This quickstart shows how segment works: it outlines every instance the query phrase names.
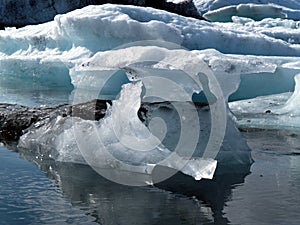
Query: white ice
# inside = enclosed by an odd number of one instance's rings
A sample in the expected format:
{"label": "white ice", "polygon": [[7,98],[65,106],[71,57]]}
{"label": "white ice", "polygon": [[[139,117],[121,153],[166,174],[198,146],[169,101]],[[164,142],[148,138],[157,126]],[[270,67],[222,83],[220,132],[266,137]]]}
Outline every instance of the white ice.
{"label": "white ice", "polygon": [[[229,76],[236,76],[241,71],[243,81],[248,81],[243,75],[248,74],[250,70],[257,77],[265,72],[267,81],[274,79],[278,80],[287,79],[288,85],[283,85],[284,88],[272,85],[273,93],[279,93],[283,91],[292,90],[290,81],[294,78],[295,72],[281,66],[282,62],[287,63],[294,63],[300,54],[299,41],[298,22],[290,20],[274,19],[267,19],[257,22],[250,19],[235,17],[233,23],[211,23],[181,16],[155,9],[130,6],[104,5],[100,6],[90,6],[65,14],[56,16],[54,21],[47,23],[33,26],[29,26],[19,29],[8,28],[4,31],[0,31],[0,60],[1,64],[0,71],[1,89],[18,87],[18,88],[35,90],[72,89],[77,87],[80,81],[82,88],[85,81],[87,92],[93,85],[97,86],[103,77],[95,72],[90,73],[89,79],[80,79],[80,74],[75,71],[75,67],[86,61],[100,51],[108,55],[112,49],[121,45],[139,41],[149,46],[148,40],[152,40],[152,45],[158,45],[164,41],[185,47],[189,50],[194,49],[196,54],[202,55],[204,59],[208,59],[207,64],[215,70],[217,75],[224,81],[220,82],[223,87]],[[124,73],[116,79],[111,81],[114,88],[107,89],[105,96],[110,99],[114,98],[122,84],[129,82]],[[253,83],[245,83],[246,91],[240,90],[237,98],[246,98],[255,96]],[[268,87],[268,92],[260,89],[258,94],[273,94]],[[277,55],[273,60],[266,59],[260,55],[271,56]],[[237,85],[238,81],[234,81],[231,85]],[[222,73],[227,74],[222,78]],[[258,56],[247,56],[250,54]],[[216,50],[207,50],[212,48]],[[232,53],[231,55],[223,53]]]}
{"label": "white ice", "polygon": [[[9,28],[0,32],[0,92],[5,94],[7,88],[35,90],[73,90],[73,102],[90,100],[102,94],[107,99],[115,99],[124,83],[142,81],[148,94],[157,94],[170,101],[191,101],[193,94],[206,90],[205,94],[223,101],[226,109],[227,99],[235,100],[275,94],[286,96],[285,92],[293,91],[295,87],[294,77],[299,73],[300,38],[299,21],[267,18],[257,22],[249,18],[233,17],[231,23],[212,23],[184,17],[156,9],[113,5],[91,6],[58,16],[51,22],[19,29]],[[129,110],[127,103],[133,101],[121,97],[111,109],[111,114],[100,123],[86,121],[76,118],[67,118],[55,117],[50,119],[46,126],[31,131],[21,138],[20,146],[39,151],[56,159],[82,163],[91,160],[92,164],[117,166],[114,161],[102,156],[95,140],[96,131],[100,132],[105,142],[102,147],[109,147],[109,151],[116,156],[130,163],[136,163],[144,166],[144,173],[149,164],[157,164],[163,156],[170,154],[169,150],[162,145],[154,150],[160,154],[148,154],[141,152],[132,160],[132,152],[118,141],[111,128],[115,121],[122,120],[129,122],[127,127],[117,127],[121,134],[127,134],[128,127],[133,127],[138,139],[148,137],[149,133],[146,127],[139,121],[134,113],[130,111],[131,118],[127,120],[121,110]],[[239,162],[245,164],[251,163],[250,151],[230,119],[230,113],[224,113],[226,124],[225,140],[219,153],[215,158],[222,164]],[[268,113],[268,107],[261,112],[255,111],[254,116],[263,128],[267,128],[270,117],[263,124],[259,114],[275,116],[292,113],[297,109],[298,83],[295,93],[285,107],[282,99],[283,111],[275,113]],[[247,108],[245,101],[232,103],[231,108],[238,118],[244,118],[243,112],[262,104],[255,100],[254,104]],[[222,1],[203,1],[203,7],[210,10],[227,6],[228,2],[240,4],[249,3],[245,1]],[[80,127],[78,131],[81,137],[77,140],[84,146],[90,146],[87,150],[91,154],[85,159],[77,148],[73,129],[75,125]],[[196,160],[190,164],[193,168],[183,168],[182,171],[196,178],[209,176],[197,174],[193,169],[203,165]],[[164,78],[179,85],[182,89],[164,87],[163,83],[151,83],[150,76],[160,80]],[[272,3],[298,10],[300,6],[293,1],[273,1]],[[140,92],[140,87],[131,84],[126,87],[136,95]],[[153,136],[148,142],[150,146],[158,140]],[[209,121],[209,111],[200,115]],[[284,117],[280,117],[282,125],[288,125]],[[163,165],[177,168],[172,163]],[[267,101],[274,98],[268,96],[263,99]],[[201,151],[201,142],[196,148]],[[140,143],[135,139],[129,143]],[[103,93],[97,93],[102,86]],[[131,138],[121,138],[122,142]],[[112,72],[114,76],[108,81]],[[128,171],[134,167],[126,167]],[[212,6],[206,7],[207,2]],[[105,124],[107,128],[101,129]]]}
{"label": "white ice", "polygon": [[55,121],[49,121],[48,127],[42,127],[32,131],[22,136],[19,145],[20,147],[42,150],[41,154],[47,154],[54,159],[62,161],[68,161],[80,163],[87,163],[91,166],[98,168],[110,168],[150,174],[156,165],[164,166],[181,171],[186,174],[191,176],[198,180],[202,178],[212,179],[217,163],[214,159],[195,158],[187,159],[178,155],[177,152],[172,152],[165,147],[157,137],[153,136],[146,126],[141,122],[137,115],[141,102],[142,82],[124,85],[118,100],[113,101],[113,105],[108,110],[106,117],[98,122],[88,121],[82,120],[78,118],[70,118],[64,119],[60,117],[55,118]]}
{"label": "white ice", "polygon": [[[38,59],[43,58],[43,61],[54,60],[65,62],[73,61],[88,54],[93,54],[98,51],[109,50],[122,44],[144,40],[162,40],[178,44],[189,49],[201,49],[214,48],[224,53],[260,54],[261,55],[299,55],[299,47],[295,46],[270,37],[258,34],[242,27],[236,30],[234,25],[220,28],[218,24],[210,23],[180,16],[160,10],[130,6],[103,5],[101,6],[90,6],[65,14],[56,16],[54,21],[44,24],[17,29],[8,29],[4,31],[0,31],[0,56],[4,58],[9,56],[14,57],[30,59]],[[75,56],[66,53],[74,49]],[[65,57],[60,57],[63,53]],[[290,33],[289,29],[286,33]],[[243,48],[239,48],[242,44]]]}
{"label": "white ice", "polygon": [[256,20],[261,20],[267,18],[285,18],[288,16],[282,12],[282,8],[281,8],[274,6],[269,5],[247,4],[239,4],[241,5],[233,6],[229,6],[218,9],[211,11],[208,12],[203,15],[203,17],[212,22],[231,22],[233,16],[236,16],[250,18]]}
{"label": "white ice", "polygon": [[293,19],[293,18],[289,17],[294,15],[293,11],[296,12],[295,10],[300,10],[300,2],[297,0],[246,0],[194,0],[194,2],[199,11],[203,14],[207,12],[229,6],[235,6],[241,4],[256,4],[267,5],[271,5],[283,8],[284,9],[284,13],[288,14],[288,18]]}

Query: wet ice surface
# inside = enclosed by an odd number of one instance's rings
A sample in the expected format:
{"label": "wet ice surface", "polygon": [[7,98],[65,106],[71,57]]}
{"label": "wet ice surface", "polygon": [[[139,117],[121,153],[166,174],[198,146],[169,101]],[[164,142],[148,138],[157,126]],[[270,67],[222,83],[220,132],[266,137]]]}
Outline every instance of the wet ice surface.
{"label": "wet ice surface", "polygon": [[288,93],[277,94],[238,101],[233,102],[229,103],[230,110],[232,111],[236,118],[237,126],[242,129],[262,129],[285,130],[300,130],[300,125],[299,114],[297,108],[298,102],[293,102],[294,106],[289,109],[287,103],[292,95],[292,93],[286,92]]}

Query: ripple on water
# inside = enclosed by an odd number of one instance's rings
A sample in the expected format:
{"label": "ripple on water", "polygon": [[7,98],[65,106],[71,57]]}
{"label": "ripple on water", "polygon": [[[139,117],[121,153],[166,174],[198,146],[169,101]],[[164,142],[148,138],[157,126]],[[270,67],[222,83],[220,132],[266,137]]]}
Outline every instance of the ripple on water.
{"label": "ripple on water", "polygon": [[0,146],[0,211],[1,225],[10,224],[76,224],[94,224],[93,222],[94,218],[86,215],[80,210],[68,203],[62,196],[59,189],[53,185],[53,184],[38,167],[24,160],[20,159],[18,154],[7,150]]}

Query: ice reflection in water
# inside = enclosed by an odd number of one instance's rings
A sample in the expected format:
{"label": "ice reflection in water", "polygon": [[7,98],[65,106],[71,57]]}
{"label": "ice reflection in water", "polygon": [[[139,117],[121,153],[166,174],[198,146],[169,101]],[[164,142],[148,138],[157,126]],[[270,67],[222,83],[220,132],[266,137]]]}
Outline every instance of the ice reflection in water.
{"label": "ice reflection in water", "polygon": [[[1,224],[10,224],[4,221],[35,223],[39,222],[48,223],[91,224],[93,221],[100,224],[236,224],[299,224],[300,220],[298,207],[300,203],[300,159],[297,151],[300,135],[294,132],[276,131],[255,131],[244,133],[252,150],[252,154],[255,161],[251,168],[251,174],[247,176],[247,170],[242,171],[232,168],[232,174],[219,174],[220,170],[212,181],[194,181],[193,178],[178,174],[170,179],[153,187],[129,187],[116,184],[104,179],[87,166],[69,163],[62,163],[51,161],[38,161],[34,156],[24,152],[20,152],[26,159],[38,165],[60,188],[55,188],[49,180],[38,170],[27,162],[17,159],[16,154],[1,149],[1,193]],[[7,171],[10,165],[14,167],[14,173]],[[23,190],[24,195],[15,190]],[[7,158],[7,153],[11,158],[10,162]],[[27,170],[31,172],[23,176]],[[11,208],[14,204],[18,207]],[[160,171],[154,171],[153,178],[155,173]]]}
{"label": "ice reflection in water", "polygon": [[233,192],[232,197],[224,211],[229,218],[237,224],[300,224],[299,203],[300,205],[300,165],[299,144],[300,136],[298,132],[284,131],[265,130],[255,132],[243,133],[247,136],[248,143],[253,150],[252,154],[255,161],[251,168],[251,174],[245,179],[245,183],[236,188]]}
{"label": "ice reflection in water", "polygon": [[[74,210],[82,209],[82,220],[93,217],[95,222],[102,224],[208,224],[212,223],[225,224],[230,221],[223,216],[222,212],[225,202],[230,198],[232,185],[238,183],[242,183],[246,174],[239,174],[222,176],[218,176],[212,181],[202,181],[198,182],[193,179],[182,174],[178,174],[174,177],[154,187],[150,186],[146,187],[129,187],[110,182],[100,176],[88,166],[69,163],[62,163],[51,161],[39,161],[36,157],[25,152],[20,152],[26,159],[38,165],[46,173],[48,177],[56,182],[60,186],[64,198],[74,206]],[[62,218],[53,217],[53,220],[45,220],[44,223],[51,223],[64,220],[72,224],[79,224],[76,220],[68,220],[68,211],[62,214],[57,204],[68,204],[62,199],[52,202],[47,201],[47,204],[53,213],[58,213]],[[42,191],[35,197],[42,202],[44,198],[48,199],[47,194],[51,193],[51,188],[48,186],[43,187],[42,183],[52,183],[44,178],[36,189],[42,188],[45,192]],[[35,218],[34,210],[36,210],[30,202],[23,204],[33,209],[25,212]],[[13,200],[18,202],[27,200],[25,195],[19,199]],[[40,209],[40,214],[50,214],[47,210]],[[161,173],[155,170],[153,175],[155,178],[155,173]],[[60,192],[55,188],[58,197]],[[10,192],[13,193],[15,190],[11,188]],[[36,188],[34,182],[32,188]],[[157,168],[160,170],[165,168]]]}
{"label": "ice reflection in water", "polygon": [[18,154],[7,150],[0,146],[0,225],[27,224],[83,224],[97,224],[92,222],[94,218],[86,215],[77,207],[73,206],[63,198],[59,188],[54,185],[36,166],[24,160],[20,159]]}

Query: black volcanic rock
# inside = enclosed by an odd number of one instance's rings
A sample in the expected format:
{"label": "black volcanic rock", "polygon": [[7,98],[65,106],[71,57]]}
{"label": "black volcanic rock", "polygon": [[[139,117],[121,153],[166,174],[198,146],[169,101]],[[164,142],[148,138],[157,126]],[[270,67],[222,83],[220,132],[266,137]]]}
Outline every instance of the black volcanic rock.
{"label": "black volcanic rock", "polygon": [[[86,120],[100,120],[105,116],[107,108],[107,104],[112,104],[111,101],[101,100],[93,100],[88,102],[74,105],[61,105],[45,107],[38,107],[32,108],[16,104],[12,104],[0,103],[0,142],[4,142],[7,143],[17,141],[19,140],[20,136],[27,132],[29,128],[33,125],[40,127],[40,126],[44,125],[47,119],[59,116],[65,117],[70,116],[75,117],[79,117]],[[138,115],[141,121],[145,122],[147,115],[147,104],[143,104],[139,110]]]}
{"label": "black volcanic rock", "polygon": [[90,5],[99,5],[107,3],[117,4],[132,5],[147,7],[151,7],[164,10],[175,13],[185,16],[192,17],[199,19],[204,19],[200,15],[192,0],[186,0],[177,4],[170,2],[166,2],[166,0],[50,0],[0,0],[0,29],[6,27],[21,27],[26,25],[43,23],[49,21],[53,20],[54,16],[58,14],[61,14]]}
{"label": "black volcanic rock", "polygon": [[146,0],[146,6],[148,6],[159,9],[165,10],[171,12],[188,17],[191,17],[204,20],[204,19],[199,13],[196,7],[193,2],[193,0],[187,0],[180,2],[176,4],[171,2],[167,2],[164,0]]}
{"label": "black volcanic rock", "polygon": [[64,117],[69,116],[75,116],[83,118],[81,119],[94,120],[98,120],[104,117],[107,107],[107,103],[111,103],[109,101],[94,100],[89,102],[81,104],[73,105],[61,105],[49,107],[43,107],[31,108],[19,105],[11,104],[0,104],[0,141],[6,142],[17,141],[22,134],[33,124],[39,123],[39,126],[43,125],[44,121],[49,118],[56,116],[60,116]]}

